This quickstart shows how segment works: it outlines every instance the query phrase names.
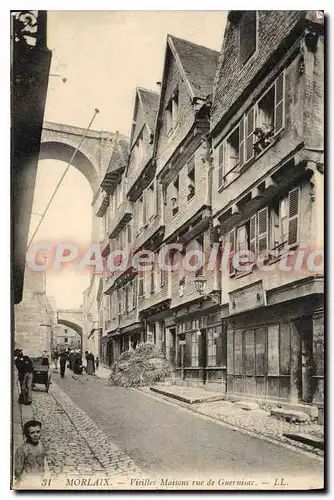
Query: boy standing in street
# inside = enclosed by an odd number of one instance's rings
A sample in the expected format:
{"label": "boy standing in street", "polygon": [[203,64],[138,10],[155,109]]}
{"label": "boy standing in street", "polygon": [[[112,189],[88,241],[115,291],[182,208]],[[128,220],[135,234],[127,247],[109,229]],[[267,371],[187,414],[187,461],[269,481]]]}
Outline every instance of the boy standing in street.
{"label": "boy standing in street", "polygon": [[30,420],[24,424],[23,430],[26,440],[27,441],[17,448],[15,454],[14,474],[16,480],[23,480],[28,475],[44,475],[46,468],[45,458],[46,456],[45,449],[40,441],[42,424],[36,420]]}

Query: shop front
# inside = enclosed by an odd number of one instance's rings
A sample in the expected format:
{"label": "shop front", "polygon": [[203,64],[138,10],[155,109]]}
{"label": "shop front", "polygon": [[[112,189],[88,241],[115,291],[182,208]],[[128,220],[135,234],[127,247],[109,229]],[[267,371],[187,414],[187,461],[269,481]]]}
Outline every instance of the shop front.
{"label": "shop front", "polygon": [[226,334],[218,309],[216,312],[205,315],[201,314],[189,316],[176,322],[175,329],[175,362],[177,375],[183,380],[190,384],[199,385],[205,384],[209,388],[225,392],[226,380]]}
{"label": "shop front", "polygon": [[225,319],[227,334],[227,394],[270,400],[279,400],[295,404],[323,404],[323,385],[324,343],[322,298],[320,294],[313,294],[308,296],[296,298],[280,303],[274,299],[279,295],[275,293],[268,295],[268,304],[253,310],[235,314],[229,314]]}

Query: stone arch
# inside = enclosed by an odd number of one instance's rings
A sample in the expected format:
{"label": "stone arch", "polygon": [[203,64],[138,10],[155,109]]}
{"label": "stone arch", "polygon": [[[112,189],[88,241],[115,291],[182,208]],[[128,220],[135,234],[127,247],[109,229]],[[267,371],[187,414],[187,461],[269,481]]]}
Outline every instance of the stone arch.
{"label": "stone arch", "polygon": [[[115,141],[116,134],[109,132],[90,130],[88,132],[83,128],[49,122],[44,122],[41,139],[39,160],[48,159],[60,160],[68,163],[77,147],[80,146],[71,164],[80,171],[88,181],[93,191],[93,196],[97,192],[100,182],[108,167]],[[82,140],[85,133],[85,138]]]}
{"label": "stone arch", "polygon": [[[59,160],[68,163],[70,160],[75,150],[73,146],[62,142],[49,141],[41,143],[39,160]],[[75,168],[82,173],[89,183],[94,194],[98,188],[98,183],[99,179],[98,174],[91,160],[79,150],[78,150],[71,164]]]}

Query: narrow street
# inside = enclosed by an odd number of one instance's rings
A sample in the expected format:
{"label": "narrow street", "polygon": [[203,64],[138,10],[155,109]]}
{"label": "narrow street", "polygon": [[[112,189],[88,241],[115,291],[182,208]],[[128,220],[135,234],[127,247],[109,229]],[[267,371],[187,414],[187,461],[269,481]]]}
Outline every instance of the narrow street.
{"label": "narrow street", "polygon": [[[53,375],[54,382],[51,393],[34,392],[34,398],[38,415],[45,424],[45,433],[51,448],[54,441],[67,439],[71,435],[70,447],[75,457],[80,456],[81,464],[87,450],[87,460],[78,472],[101,471],[101,464],[89,458],[89,452],[81,437],[74,434],[75,429],[64,429],[63,419],[59,416],[59,408],[53,413],[52,408],[55,398],[70,418],[71,425],[79,431],[82,425],[90,427],[92,441],[98,440],[99,430],[121,450],[118,467],[121,472],[134,471],[136,466],[144,473],[150,475],[177,474],[181,472],[195,476],[211,474],[232,475],[270,474],[280,477],[285,474],[304,476],[312,475],[322,477],[322,463],[317,459],[266,441],[243,434],[208,420],[181,408],[161,402],[135,390],[118,387],[109,387],[106,380],[85,376],[72,378],[72,372],[67,371],[65,379],[61,379],[57,373]],[[71,463],[71,458],[66,460],[67,469],[62,469],[57,460],[56,446],[51,457],[51,465],[57,473],[75,471],[75,464]],[[96,429],[80,416],[80,410],[84,411],[95,425]],[[66,405],[75,409],[67,410]]]}

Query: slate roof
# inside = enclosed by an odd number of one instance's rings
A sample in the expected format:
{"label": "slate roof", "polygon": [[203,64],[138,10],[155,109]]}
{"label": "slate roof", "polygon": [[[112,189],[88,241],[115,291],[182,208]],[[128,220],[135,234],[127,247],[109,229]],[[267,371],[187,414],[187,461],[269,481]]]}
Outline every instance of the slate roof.
{"label": "slate roof", "polygon": [[219,55],[219,52],[209,48],[176,37],[168,34],[168,37],[177,54],[193,93],[193,96],[198,98],[205,99],[213,90],[213,85],[217,67]]}
{"label": "slate roof", "polygon": [[158,111],[159,103],[159,93],[149,90],[141,88],[137,88],[143,106],[143,110],[145,117],[145,121],[152,133],[154,132],[156,116]]}
{"label": "slate roof", "polygon": [[[306,11],[268,10],[270,11],[258,11],[258,42],[257,55],[251,64],[240,65],[240,45],[239,41],[240,21],[243,11],[230,11],[227,22],[223,39],[220,59],[215,80],[213,95],[213,103],[211,113],[211,130],[220,125],[220,121],[232,106],[240,107],[240,102],[243,102],[254,87],[254,81],[264,66],[269,64],[275,54],[277,58],[284,55],[294,40],[291,36],[305,16]],[[290,38],[289,44],[286,42]],[[277,63],[273,60],[272,64]]]}
{"label": "slate roof", "polygon": [[129,143],[127,139],[117,137],[115,143],[111,156],[108,168],[105,175],[110,173],[115,172],[126,167],[128,159],[128,155]]}

